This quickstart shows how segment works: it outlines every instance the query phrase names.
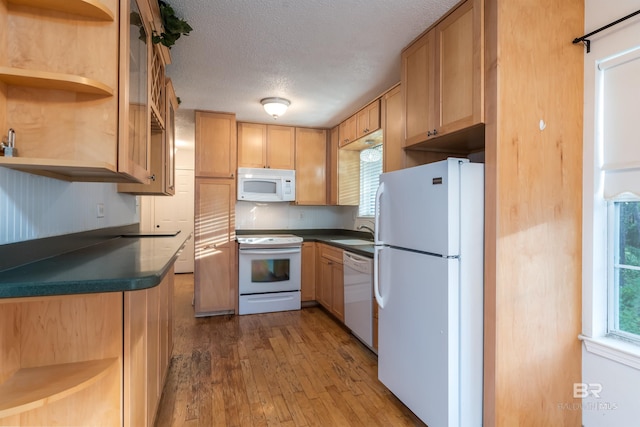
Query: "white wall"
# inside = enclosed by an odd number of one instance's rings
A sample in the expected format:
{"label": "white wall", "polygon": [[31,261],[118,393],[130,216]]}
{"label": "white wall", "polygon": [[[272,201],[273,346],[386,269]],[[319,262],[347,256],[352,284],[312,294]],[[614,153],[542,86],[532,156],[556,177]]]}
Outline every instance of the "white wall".
{"label": "white wall", "polygon": [[[591,37],[591,53],[585,55],[584,177],[583,254],[583,335],[600,340],[606,332],[606,275],[604,261],[605,235],[603,204],[597,195],[599,184],[596,172],[597,154],[594,148],[595,123],[595,62],[609,55],[640,44],[640,17],[636,17]],[[583,347],[583,383],[594,384],[589,390],[597,390],[602,387],[599,397],[592,395],[582,401],[583,427],[627,427],[640,425],[640,392],[637,387],[640,382],[640,370],[619,361],[626,359],[605,348],[606,358]],[[599,0],[585,0],[585,34],[637,10],[640,5],[637,0],[618,0],[611,2]],[[640,355],[640,347],[635,352]]]}
{"label": "white wall", "polygon": [[[117,193],[117,185],[104,183],[73,183],[29,174],[0,167],[0,244],[4,244],[102,228],[137,223],[139,217],[134,196]],[[104,218],[97,218],[97,203],[104,203]]]}

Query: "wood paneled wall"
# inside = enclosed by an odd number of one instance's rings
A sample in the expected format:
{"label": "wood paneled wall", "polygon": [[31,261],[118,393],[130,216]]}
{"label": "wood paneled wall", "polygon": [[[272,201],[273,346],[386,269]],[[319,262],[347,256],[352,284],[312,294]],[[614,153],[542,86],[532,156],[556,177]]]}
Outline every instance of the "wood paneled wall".
{"label": "wood paneled wall", "polygon": [[583,48],[570,42],[584,32],[584,0],[544,0],[517,2],[509,0],[485,0],[486,56],[486,226],[485,317],[485,389],[484,426],[581,426],[581,411],[569,409],[581,401],[573,398],[573,384],[581,381],[581,348],[577,337],[581,329],[581,214],[582,168]]}

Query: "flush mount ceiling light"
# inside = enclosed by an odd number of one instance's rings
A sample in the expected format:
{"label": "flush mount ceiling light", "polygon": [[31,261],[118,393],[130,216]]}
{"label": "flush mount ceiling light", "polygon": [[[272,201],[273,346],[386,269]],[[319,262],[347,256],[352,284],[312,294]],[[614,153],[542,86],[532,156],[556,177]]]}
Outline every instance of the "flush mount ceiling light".
{"label": "flush mount ceiling light", "polygon": [[265,98],[260,101],[264,108],[267,113],[276,119],[285,113],[288,107],[291,104],[289,100],[283,98],[275,97],[268,97],[270,98]]}
{"label": "flush mount ceiling light", "polygon": [[382,154],[380,150],[376,148],[369,148],[362,150],[360,153],[360,160],[361,160],[365,162],[376,162],[381,160],[382,156]]}

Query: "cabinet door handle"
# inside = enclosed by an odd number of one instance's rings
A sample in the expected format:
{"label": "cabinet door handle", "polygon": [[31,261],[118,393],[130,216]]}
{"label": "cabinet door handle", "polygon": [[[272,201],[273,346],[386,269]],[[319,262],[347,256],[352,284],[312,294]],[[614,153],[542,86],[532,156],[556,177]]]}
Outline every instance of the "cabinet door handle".
{"label": "cabinet door handle", "polygon": [[435,135],[433,136],[437,135],[437,131],[435,128],[432,133],[432,135]]}
{"label": "cabinet door handle", "polygon": [[233,178],[234,176],[233,172],[232,174],[231,172],[230,177]]}
{"label": "cabinet door handle", "polygon": [[432,135],[430,130],[429,132],[428,130],[427,135],[428,137]]}
{"label": "cabinet door handle", "polygon": [[149,179],[152,181],[156,181],[156,175],[154,174],[150,176],[148,176],[148,180]]}

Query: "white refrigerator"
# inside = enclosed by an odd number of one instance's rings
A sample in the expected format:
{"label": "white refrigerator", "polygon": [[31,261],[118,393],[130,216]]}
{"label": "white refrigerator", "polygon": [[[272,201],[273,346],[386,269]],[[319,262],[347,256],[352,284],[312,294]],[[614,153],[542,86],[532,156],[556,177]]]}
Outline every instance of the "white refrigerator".
{"label": "white refrigerator", "polygon": [[466,159],[451,158],[444,161],[382,174],[376,198],[376,212],[374,272],[374,292],[379,308],[378,376],[380,381],[423,421],[431,427],[482,426],[483,318],[484,165],[470,162]]}

